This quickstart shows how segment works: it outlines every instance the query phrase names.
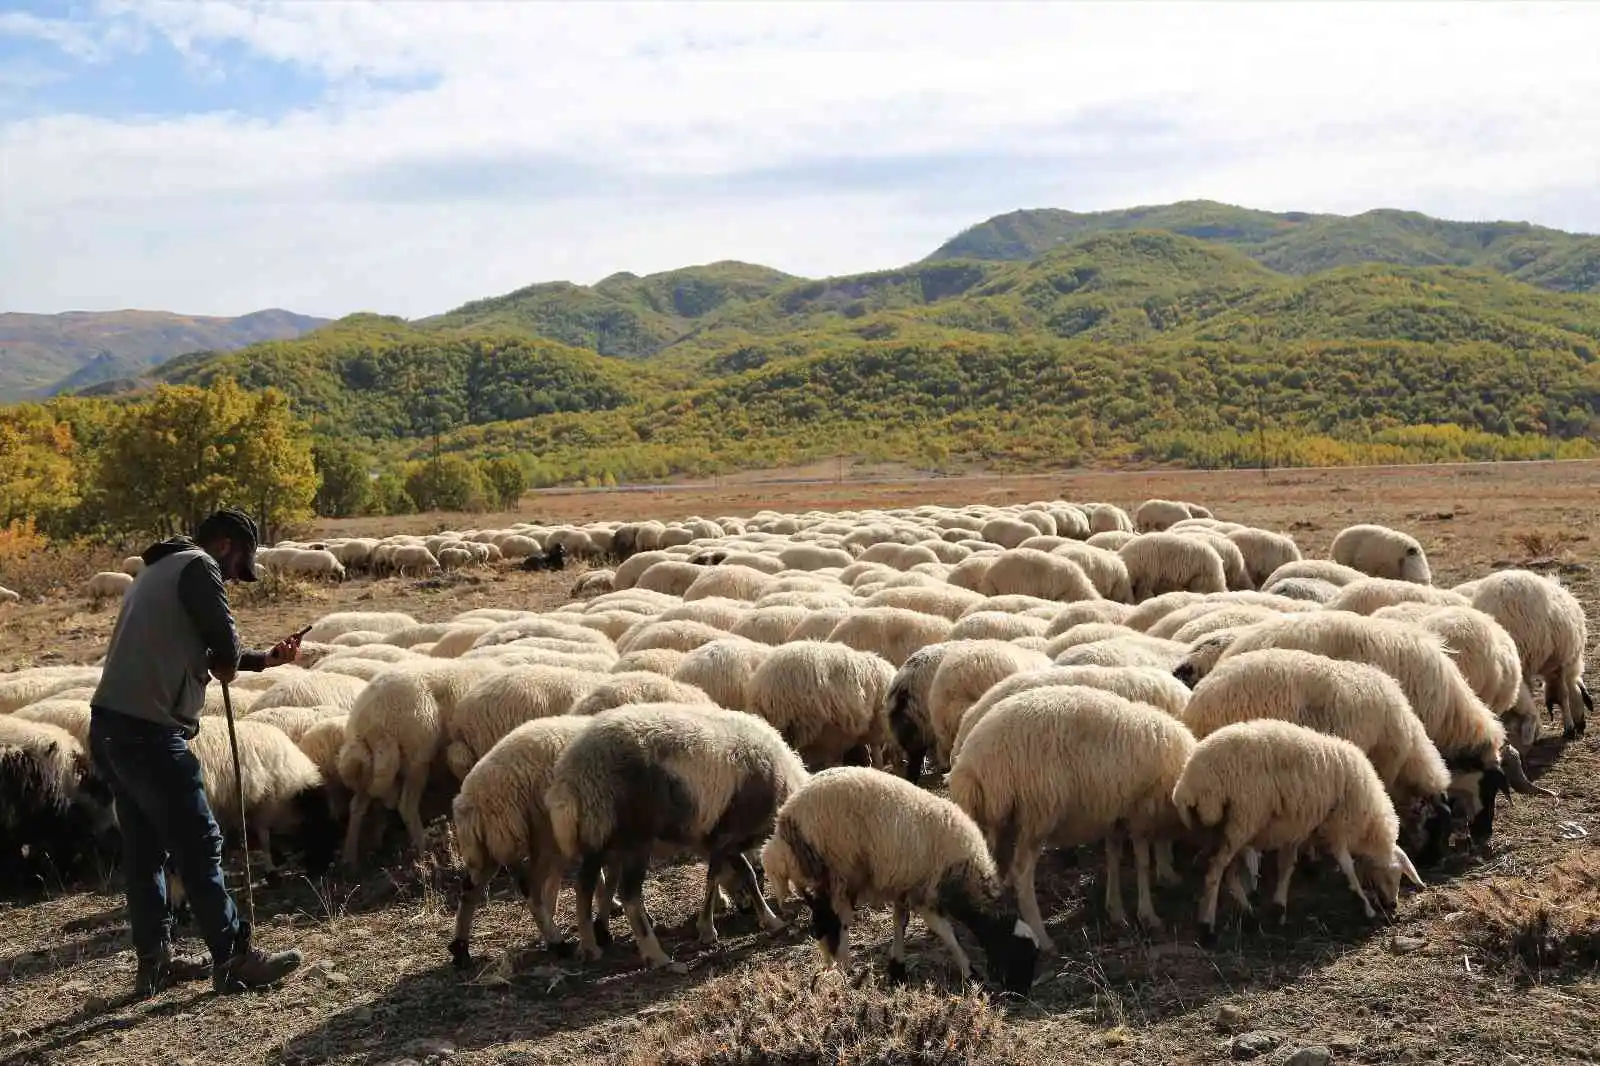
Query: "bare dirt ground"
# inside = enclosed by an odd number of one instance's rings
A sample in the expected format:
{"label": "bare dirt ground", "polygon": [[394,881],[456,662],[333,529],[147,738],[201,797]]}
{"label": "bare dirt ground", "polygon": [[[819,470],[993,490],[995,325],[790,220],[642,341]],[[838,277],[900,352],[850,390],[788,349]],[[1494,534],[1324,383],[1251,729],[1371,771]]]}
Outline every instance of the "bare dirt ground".
{"label": "bare dirt ground", "polygon": [[[1046,963],[1027,1001],[987,1000],[953,981],[941,946],[915,921],[909,939],[913,986],[893,989],[881,979],[889,918],[871,913],[856,941],[858,972],[849,982],[818,973],[815,953],[801,931],[771,939],[746,915],[723,916],[719,951],[696,947],[690,923],[702,880],[693,863],[655,873],[646,891],[669,950],[693,967],[687,977],[643,972],[621,919],[605,961],[585,967],[529,948],[537,933],[503,876],[479,917],[473,946],[486,972],[458,974],[448,963],[453,880],[397,858],[355,883],[290,880],[255,890],[262,944],[305,950],[308,966],[277,991],[219,999],[197,984],[130,1007],[116,1001],[133,982],[115,876],[24,908],[0,904],[0,1063],[630,1063],[1227,1062],[1257,1047],[1260,1062],[1282,1062],[1307,1045],[1326,1046],[1335,1062],[1568,1063],[1600,1061],[1600,737],[1565,746],[1547,731],[1529,767],[1560,801],[1520,798],[1499,817],[1490,854],[1450,858],[1385,928],[1365,925],[1335,870],[1296,880],[1288,928],[1265,930],[1238,916],[1212,951],[1193,943],[1193,883],[1157,895],[1169,930],[1151,937],[1115,928],[1103,918],[1099,853],[1050,854],[1041,868],[1040,897],[1062,954]],[[437,516],[327,524],[332,529],[390,532],[542,521],[654,517],[1063,498],[1132,504],[1151,495],[1195,499],[1226,517],[1289,531],[1316,555],[1344,525],[1371,519],[1411,530],[1424,542],[1441,585],[1514,563],[1558,573],[1596,618],[1600,589],[1592,538],[1600,528],[1600,463],[1273,473],[1163,473],[933,480],[887,484],[730,484],[655,492],[534,493],[517,516]],[[439,589],[399,581],[262,589],[236,605],[244,634],[258,646],[325,612],[348,607],[395,608],[432,621],[475,606],[549,607],[564,599],[574,573],[553,576],[498,572]],[[0,609],[0,669],[44,661],[90,661],[101,652],[114,612],[63,599]],[[503,979],[489,966],[507,948],[516,952],[516,973]],[[557,921],[572,922],[569,898]]]}

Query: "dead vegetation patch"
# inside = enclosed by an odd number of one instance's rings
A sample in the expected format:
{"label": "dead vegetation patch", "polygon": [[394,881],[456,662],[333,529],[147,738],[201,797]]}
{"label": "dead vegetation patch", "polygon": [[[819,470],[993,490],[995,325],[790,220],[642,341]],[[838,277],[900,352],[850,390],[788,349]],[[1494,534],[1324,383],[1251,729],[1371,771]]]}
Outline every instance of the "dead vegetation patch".
{"label": "dead vegetation patch", "polygon": [[1446,890],[1430,902],[1433,910],[1443,910],[1446,926],[1460,943],[1488,965],[1513,968],[1528,974],[1569,966],[1581,969],[1600,963],[1600,850],[1590,847],[1578,849],[1540,874],[1465,884]]}

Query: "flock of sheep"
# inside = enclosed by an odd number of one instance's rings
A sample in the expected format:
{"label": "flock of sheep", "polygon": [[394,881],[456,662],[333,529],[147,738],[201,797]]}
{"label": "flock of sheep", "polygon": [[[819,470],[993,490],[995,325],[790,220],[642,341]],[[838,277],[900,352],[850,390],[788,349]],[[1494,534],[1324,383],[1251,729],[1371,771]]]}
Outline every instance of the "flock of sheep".
{"label": "flock of sheep", "polygon": [[[564,875],[575,865],[578,951],[595,959],[610,941],[608,917],[619,906],[648,965],[679,968],[657,938],[641,892],[652,863],[688,851],[707,861],[698,934],[713,943],[717,910],[742,905],[776,931],[798,898],[827,957],[846,968],[855,909],[881,903],[895,908],[890,974],[904,973],[903,934],[914,910],[968,975],[973,970],[951,922],[972,932],[994,981],[1013,991],[1030,986],[1039,953],[1053,947],[1033,884],[1042,849],[1104,843],[1106,912],[1126,924],[1121,878],[1123,849],[1132,851],[1139,923],[1159,928],[1151,882],[1181,883],[1191,861],[1203,861],[1196,914],[1202,938],[1214,931],[1220,888],[1248,911],[1264,852],[1274,853],[1272,908],[1281,917],[1298,863],[1331,858],[1369,918],[1464,837],[1474,847],[1489,841],[1499,793],[1551,794],[1528,780],[1520,758],[1541,731],[1534,682],[1569,741],[1582,735],[1591,701],[1582,677],[1587,628],[1580,603],[1552,578],[1506,569],[1450,589],[1434,586],[1423,546],[1403,532],[1366,524],[1341,531],[1327,559],[1306,559],[1290,536],[1223,521],[1196,505],[1153,499],[1130,515],[1110,504],[943,507],[502,530],[274,546],[261,554],[266,567],[412,573],[510,559],[532,566],[585,562],[569,603],[547,612],[483,608],[424,625],[401,613],[345,612],[322,617],[307,634],[302,664],[234,682],[250,835],[270,869],[287,854],[320,877],[337,859],[357,867],[381,813],[396,812],[416,850],[425,848],[426,801],[443,786],[464,876],[451,954],[468,965],[474,912],[497,868],[516,870],[542,937],[553,951],[572,950],[553,917]],[[84,754],[96,667],[45,667],[0,677],[0,870],[70,866],[84,842],[111,831],[105,796]],[[217,685],[194,747],[221,825],[240,825]],[[949,798],[923,786],[931,770]]]}

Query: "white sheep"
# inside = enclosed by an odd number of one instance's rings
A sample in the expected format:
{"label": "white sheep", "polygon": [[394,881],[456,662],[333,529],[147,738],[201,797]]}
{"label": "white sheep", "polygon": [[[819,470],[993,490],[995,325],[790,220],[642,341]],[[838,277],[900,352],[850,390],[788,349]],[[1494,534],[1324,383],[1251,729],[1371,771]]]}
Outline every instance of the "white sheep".
{"label": "white sheep", "polygon": [[952,627],[948,635],[948,640],[966,640],[981,639],[1010,640],[1028,637],[1042,637],[1050,625],[1047,619],[998,611],[982,611],[965,616]]}
{"label": "white sheep", "polygon": [[136,577],[144,570],[145,564],[142,556],[135,555],[124,558],[118,568],[122,572],[131,576]]}
{"label": "white sheep", "polygon": [[63,691],[98,684],[101,671],[95,667],[42,667],[19,671],[11,674],[0,674],[0,716],[9,714],[20,708],[39,701]]}
{"label": "white sheep", "polygon": [[885,707],[887,693],[896,669],[876,653],[858,651],[836,642],[805,642],[788,644],[772,649],[750,679],[747,692],[748,710],[778,729],[812,766],[823,767],[849,762],[864,764],[871,759],[881,763],[890,738]]}
{"label": "white sheep", "polygon": [[953,625],[945,618],[900,608],[886,607],[871,607],[852,610],[826,636],[826,641],[864,652],[870,652],[880,656],[896,667],[918,649],[948,639]]}
{"label": "white sheep", "polygon": [[958,643],[940,661],[928,689],[927,702],[936,760],[940,765],[949,766],[955,739],[965,714],[993,686],[1018,673],[1047,669],[1051,664],[1051,658],[1043,653],[1020,648],[1000,640],[971,640]]}
{"label": "white sheep", "polygon": [[1131,598],[1131,579],[1126,563],[1118,552],[1077,541],[1068,541],[1052,549],[1051,553],[1071,560],[1077,564],[1092,581],[1101,597],[1123,603],[1129,602]]}
{"label": "white sheep", "polygon": [[1123,532],[1132,533],[1134,529],[1134,521],[1122,508],[1106,503],[1094,502],[1083,505],[1088,516],[1091,534],[1095,535],[1112,532]]}
{"label": "white sheep", "polygon": [[736,876],[753,899],[763,928],[775,931],[784,925],[768,906],[745,855],[772,834],[778,809],[808,779],[804,766],[773,727],[751,715],[695,705],[647,704],[619,708],[589,720],[592,725],[571,741],[556,763],[545,796],[553,837],[565,859],[578,861],[577,912],[580,949],[585,958],[599,958],[593,907],[602,872],[615,885],[641,955],[651,967],[687,972],[683,964],[674,964],[662,948],[643,905],[642,888],[653,849],[663,843],[690,848],[708,859],[706,887],[698,922],[702,943],[716,942],[713,914],[719,880]]}
{"label": "white sheep", "polygon": [[1469,607],[1472,603],[1468,598],[1449,590],[1402,580],[1372,577],[1350,582],[1324,605],[1328,610],[1340,610],[1370,616],[1382,608],[1404,603],[1420,603],[1435,606]]}
{"label": "white sheep", "polygon": [[1184,502],[1161,499],[1151,499],[1145,501],[1138,506],[1133,517],[1135,531],[1143,533],[1164,531],[1174,524],[1194,516],[1191,506]]}
{"label": "white sheep", "polygon": [[277,707],[300,707],[337,706],[347,710],[352,707],[367,683],[360,678],[325,670],[301,672],[298,676],[291,676],[272,685],[253,700],[251,707],[251,713]]}
{"label": "white sheep", "polygon": [[1271,594],[1319,604],[1325,604],[1334,598],[1340,590],[1341,586],[1316,578],[1291,576],[1282,578],[1262,586],[1262,591]]}
{"label": "white sheep", "polygon": [[1511,636],[1521,655],[1524,688],[1537,676],[1544,680],[1547,709],[1560,704],[1565,739],[1572,740],[1586,731],[1586,714],[1593,704],[1582,676],[1587,645],[1586,618],[1581,604],[1572,593],[1553,580],[1523,569],[1499,571],[1476,582],[1470,593],[1473,606],[1495,618]]}
{"label": "white sheep", "polygon": [[896,607],[938,616],[954,622],[969,610],[986,603],[986,597],[975,591],[948,584],[935,587],[903,586],[883,589],[866,599],[864,607]]}
{"label": "white sheep", "polygon": [[711,696],[695,685],[683,682],[649,671],[632,671],[606,675],[572,704],[567,714],[582,716],[592,716],[626,705],[648,703],[704,704],[709,706],[716,704]]}
{"label": "white sheep", "polygon": [[980,586],[987,572],[999,557],[999,553],[975,554],[955,565],[946,578],[947,583],[955,587],[980,593]]}
{"label": "white sheep", "polygon": [[797,606],[771,606],[750,610],[731,630],[733,635],[746,638],[766,645],[777,645],[785,642],[792,631],[806,620],[810,613],[807,609]]}
{"label": "white sheep", "polygon": [[1170,671],[1175,670],[1189,652],[1187,646],[1174,642],[1145,637],[1141,633],[1101,640],[1072,647],[1053,656],[1055,666],[1149,667]]}
{"label": "white sheep", "polygon": [[403,576],[423,576],[439,572],[441,568],[437,559],[424,545],[415,544],[399,545],[389,557],[389,565],[397,573]]}
{"label": "white sheep", "polygon": [[1211,545],[1197,538],[1178,534],[1156,532],[1142,536],[1123,546],[1119,553],[1128,568],[1133,602],[1138,603],[1167,592],[1220,593],[1227,589],[1227,580],[1223,560]]}
{"label": "white sheep", "polygon": [[[331,814],[322,773],[288,736],[275,727],[244,716],[235,722],[247,826],[254,834],[266,859],[264,870],[273,871],[272,835],[291,834],[303,850],[306,873],[319,878],[333,862],[338,847],[338,831]],[[187,744],[199,763],[206,796],[219,826],[226,828],[240,825],[237,784],[228,727],[214,718],[202,718],[199,731]]]}
{"label": "white sheep", "polygon": [[624,654],[661,648],[687,652],[707,643],[731,636],[728,632],[710,625],[685,619],[662,621],[652,619],[630,631],[616,642],[617,651]]}
{"label": "white sheep", "polygon": [[948,778],[951,798],[983,828],[995,855],[997,868],[1015,885],[1022,914],[1043,949],[1053,950],[1038,904],[1033,877],[1042,846],[1078,846],[1104,839],[1107,853],[1106,904],[1113,922],[1127,924],[1120,889],[1120,854],[1123,835],[1132,840],[1138,887],[1138,916],[1148,929],[1161,925],[1150,895],[1151,843],[1173,837],[1179,828],[1170,793],[1196,743],[1182,723],[1163,711],[1097,689],[1048,687],[1021,692],[996,703],[967,736]]}
{"label": "white sheep", "polygon": [[1195,688],[1182,718],[1198,740],[1236,722],[1263,719],[1288,721],[1350,741],[1369,757],[1380,779],[1400,808],[1421,801],[1431,813],[1423,822],[1431,862],[1440,855],[1449,835],[1450,811],[1445,795],[1450,783],[1450,773],[1396,680],[1378,667],[1291,649],[1268,649],[1229,657]]}
{"label": "white sheep", "polygon": [[1492,832],[1495,797],[1509,785],[1529,794],[1550,794],[1527,781],[1517,752],[1507,744],[1504,726],[1475,693],[1453,661],[1446,654],[1439,636],[1406,623],[1373,619],[1344,612],[1321,611],[1239,629],[1218,660],[1265,648],[1291,648],[1380,667],[1398,681],[1413,709],[1454,775],[1451,792],[1463,816],[1470,818],[1472,840],[1482,844]]}
{"label": "white sheep", "polygon": [[711,597],[752,603],[764,596],[774,582],[772,575],[741,565],[726,563],[704,569],[682,593],[684,601],[690,602]]}
{"label": "white sheep", "polygon": [[447,724],[458,703],[475,684],[501,668],[490,660],[420,660],[397,664],[373,678],[353,704],[346,724],[346,740],[339,756],[340,778],[352,795],[343,862],[352,867],[358,858],[362,821],[374,798],[399,812],[418,854],[426,847],[420,807],[425,787],[444,746]]}
{"label": "white sheep", "polygon": [[704,692],[718,705],[731,710],[751,711],[751,685],[758,670],[773,651],[774,647],[739,637],[711,641],[685,655],[674,668],[671,675],[674,681],[693,686]]}
{"label": "white sheep", "polygon": [[477,682],[463,695],[445,723],[445,761],[458,780],[464,778],[478,759],[511,730],[527,721],[567,713],[575,703],[609,675],[550,666],[527,665],[500,671]]}
{"label": "white sheep", "polygon": [[1181,719],[1190,697],[1190,691],[1167,672],[1150,667],[1052,666],[1046,668],[1019,672],[993,685],[963,715],[950,750],[951,760],[958,758],[967,737],[993,706],[1009,696],[1036,688],[1081,686],[1111,692],[1133,702],[1153,706]]}
{"label": "white sheep", "polygon": [[348,708],[336,705],[305,706],[281,705],[257,711],[253,708],[246,716],[251,720],[277,728],[298,744],[305,734],[318,723],[331,717],[348,717]]}
{"label": "white sheep", "polygon": [[687,653],[669,648],[654,648],[641,651],[625,653],[618,658],[611,668],[612,673],[644,671],[670,676]]}
{"label": "white sheep", "polygon": [[849,937],[857,906],[887,902],[894,907],[889,979],[905,979],[904,933],[914,910],[947,947],[965,979],[973,970],[950,925],[951,917],[973,931],[984,949],[990,975],[1008,991],[1023,995],[1031,985],[1039,951],[1032,932],[1019,916],[989,854],[981,830],[958,806],[897,778],[861,768],[843,767],[819,772],[791,796],[778,811],[775,831],[761,853],[766,876],[781,889],[790,885],[799,890],[812,910],[812,927],[826,958],[844,972],[850,963]]}
{"label": "white sheep", "polygon": [[346,573],[345,567],[333,553],[323,549],[292,550],[278,565],[283,571],[298,576],[320,579],[344,580]]}
{"label": "white sheep", "polygon": [[1227,533],[1227,537],[1236,545],[1242,556],[1251,587],[1264,588],[1266,580],[1275,570],[1288,563],[1301,560],[1302,553],[1295,541],[1287,535],[1251,527],[1247,527]]}
{"label": "white sheep", "polygon": [[1130,531],[1116,530],[1108,530],[1094,533],[1084,542],[1090,545],[1112,551],[1119,551],[1121,547],[1135,538],[1139,535]]}
{"label": "white sheep", "polygon": [[416,620],[408,615],[396,612],[338,612],[321,617],[312,626],[304,639],[308,641],[334,643],[344,635],[358,632],[388,634],[417,624]]}
{"label": "white sheep", "polygon": [[1055,637],[1077,625],[1092,622],[1103,622],[1124,624],[1134,609],[1131,605],[1103,599],[1070,604],[1061,608],[1052,616],[1044,635],[1048,637]]}
{"label": "white sheep", "polygon": [[1215,550],[1222,560],[1227,588],[1235,591],[1252,590],[1256,587],[1249,575],[1242,552],[1234,541],[1217,530],[1208,528],[1183,528],[1174,526],[1168,533],[1203,541]]}
{"label": "white sheep", "polygon": [[[1469,684],[1489,708],[1507,722],[1508,737],[1515,744],[1524,719],[1537,734],[1537,716],[1530,698],[1526,698],[1520,656],[1513,638],[1493,617],[1472,607],[1440,606],[1423,602],[1405,602],[1373,612],[1373,618],[1407,622],[1433,632],[1442,638],[1446,652],[1456,663]],[[1518,720],[1514,728],[1511,718]]]}
{"label": "white sheep", "polygon": [[1370,524],[1360,524],[1343,529],[1334,539],[1330,549],[1331,560],[1371,576],[1407,581],[1425,585],[1431,584],[1431,574],[1426,555],[1420,543],[1412,536],[1385,526]]}
{"label": "white sheep", "polygon": [[1002,553],[980,578],[977,591],[987,596],[1023,594],[1047,600],[1069,602],[1102,598],[1091,579],[1079,565],[1066,557],[1032,549],[1011,549]]}
{"label": "white sheep", "polygon": [[1171,799],[1186,826],[1219,829],[1222,840],[1207,870],[1198,917],[1205,938],[1214,938],[1217,896],[1224,873],[1242,849],[1276,850],[1278,877],[1272,900],[1282,917],[1286,912],[1288,884],[1301,847],[1311,842],[1334,857],[1369,918],[1376,915],[1362,881],[1371,885],[1383,907],[1394,909],[1402,876],[1420,887],[1423,882],[1398,842],[1399,821],[1394,806],[1367,757],[1351,742],[1284,721],[1256,720],[1227,726],[1198,743],[1173,790]]}
{"label": "white sheep", "polygon": [[85,593],[94,605],[98,606],[108,599],[122,597],[134,583],[134,577],[119,571],[105,571],[94,574],[85,585]]}
{"label": "white sheep", "polygon": [[498,867],[516,870],[523,876],[529,909],[547,945],[560,956],[571,952],[554,923],[554,912],[565,862],[553,835],[544,797],[558,759],[591,722],[588,718],[563,715],[526,722],[507,734],[477,762],[463,780],[452,805],[452,823],[464,871],[454,933],[449,949],[457,968],[465,968],[471,962],[470,941],[473,918],[484,897],[488,882]]}
{"label": "white sheep", "polygon": [[19,709],[10,716],[13,720],[43,723],[65,730],[87,753],[90,744],[89,733],[92,713],[89,698],[73,698],[57,695]]}

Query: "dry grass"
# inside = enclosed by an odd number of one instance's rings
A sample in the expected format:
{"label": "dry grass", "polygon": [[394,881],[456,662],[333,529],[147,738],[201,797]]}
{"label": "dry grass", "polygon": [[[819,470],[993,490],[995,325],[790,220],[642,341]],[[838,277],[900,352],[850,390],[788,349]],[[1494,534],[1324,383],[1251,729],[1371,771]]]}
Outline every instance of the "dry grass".
{"label": "dry grass", "polygon": [[[692,920],[704,877],[695,863],[666,864],[647,881],[646,897],[668,950],[692,967],[685,977],[643,971],[621,918],[612,923],[617,944],[600,963],[582,965],[538,950],[528,913],[502,876],[479,916],[473,944],[482,965],[458,975],[446,954],[455,892],[445,837],[430,861],[406,862],[398,839],[361,879],[311,884],[293,877],[254,892],[264,945],[304,949],[309,965],[277,992],[223,1000],[190,986],[134,1007],[89,1002],[132,986],[132,961],[115,885],[77,886],[33,907],[0,906],[0,1064],[206,1062],[380,1066],[452,1052],[450,1064],[932,1062],[948,1035],[968,1033],[945,1062],[1187,1063],[1227,1061],[1230,1036],[1216,1025],[1221,1006],[1239,1012],[1238,1029],[1273,1030],[1282,1043],[1264,1062],[1278,1062],[1300,1044],[1328,1044],[1340,1063],[1565,1064],[1600,1060],[1600,964],[1594,948],[1596,840],[1600,840],[1600,735],[1570,745],[1547,735],[1529,761],[1531,774],[1560,795],[1559,802],[1522,798],[1500,815],[1489,855],[1455,857],[1428,875],[1429,889],[1406,897],[1392,926],[1374,929],[1359,918],[1336,870],[1297,876],[1289,926],[1264,930],[1231,913],[1218,948],[1204,951],[1193,942],[1194,883],[1156,896],[1169,930],[1146,938],[1105,922],[1098,853],[1048,853],[1039,870],[1040,900],[1062,953],[1046,965],[1027,1002],[987,1001],[957,983],[939,942],[914,921],[907,942],[913,985],[892,989],[879,979],[890,930],[887,912],[863,913],[854,978],[818,977],[817,954],[799,930],[770,938],[745,914],[718,919],[724,943],[710,952],[694,944]],[[724,490],[535,494],[517,516],[414,516],[401,523],[408,531],[487,526],[519,518],[559,520],[974,502],[1001,503],[1059,497],[1129,504],[1153,495],[1200,500],[1225,516],[1292,531],[1306,549],[1320,554],[1343,525],[1372,519],[1410,529],[1424,542],[1441,585],[1532,559],[1562,578],[1592,612],[1600,600],[1588,539],[1600,517],[1600,463],[1504,467],[1256,473],[1079,475],[873,485],[728,483]],[[245,638],[257,647],[332,609],[400,609],[429,622],[478,606],[549,607],[564,599],[577,575],[496,570],[449,582],[369,581],[256,589],[237,600]],[[38,662],[89,661],[101,654],[114,614],[70,595],[0,609],[0,669]],[[327,529],[381,531],[381,525],[340,522]],[[574,918],[567,894],[556,920],[569,929]]]}

